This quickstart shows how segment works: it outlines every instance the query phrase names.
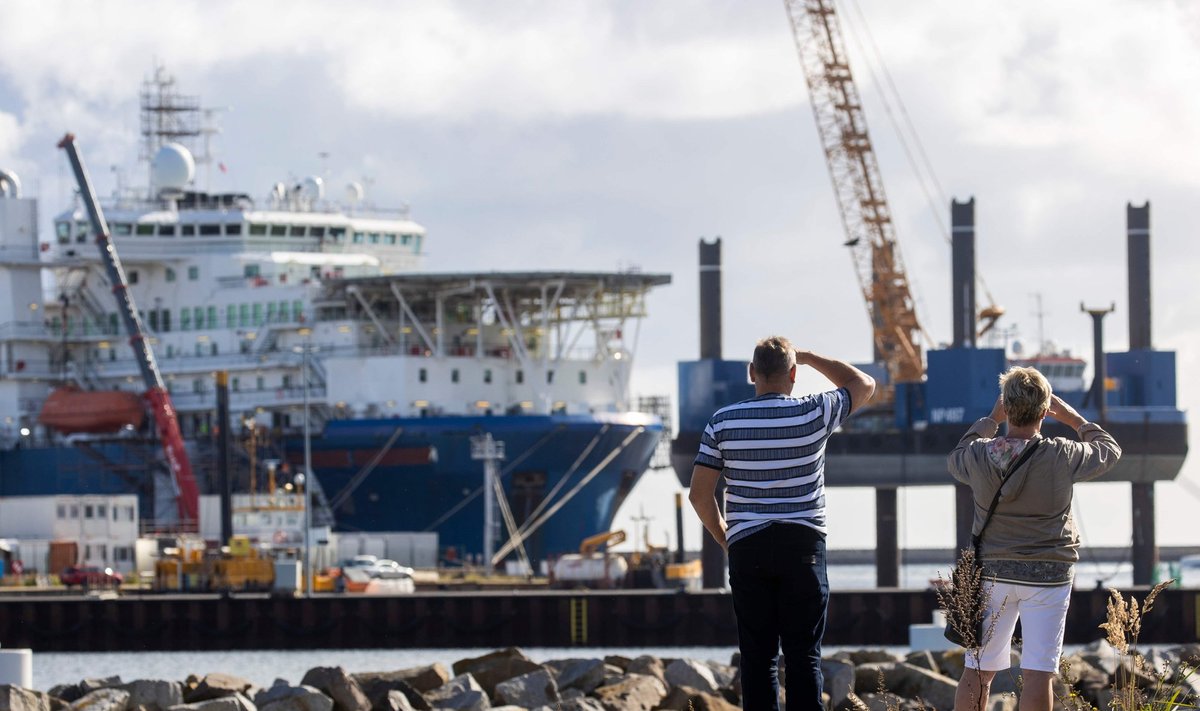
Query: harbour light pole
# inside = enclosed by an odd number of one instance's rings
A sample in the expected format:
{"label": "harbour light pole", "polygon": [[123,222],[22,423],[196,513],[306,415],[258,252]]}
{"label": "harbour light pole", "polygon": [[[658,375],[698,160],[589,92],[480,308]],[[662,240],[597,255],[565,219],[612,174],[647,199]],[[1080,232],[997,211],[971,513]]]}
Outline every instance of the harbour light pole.
{"label": "harbour light pole", "polygon": [[484,464],[484,491],[483,562],[486,575],[490,575],[492,571],[492,560],[494,552],[496,524],[495,513],[495,490],[498,477],[498,461],[505,459],[505,443],[494,439],[490,433],[471,436],[471,455],[473,460],[482,460]]}
{"label": "harbour light pole", "polygon": [[311,488],[313,479],[311,457],[309,363],[311,348],[311,329],[305,326],[298,331],[305,338],[302,350],[303,416],[304,484],[303,494],[304,508],[304,551],[305,597],[311,597],[313,592],[314,578],[311,563],[312,510],[311,499]]}

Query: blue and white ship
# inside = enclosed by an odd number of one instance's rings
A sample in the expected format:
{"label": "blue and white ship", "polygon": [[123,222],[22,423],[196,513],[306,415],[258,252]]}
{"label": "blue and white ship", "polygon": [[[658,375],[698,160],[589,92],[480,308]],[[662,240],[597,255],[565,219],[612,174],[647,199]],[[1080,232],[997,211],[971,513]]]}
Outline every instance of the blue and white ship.
{"label": "blue and white ship", "polygon": [[[213,440],[220,426],[266,434],[255,450],[255,471],[239,474],[239,487],[267,481],[264,462],[295,473],[303,468],[303,426],[307,420],[323,515],[336,531],[433,531],[442,549],[463,556],[483,551],[483,461],[471,458],[472,437],[490,434],[507,452],[496,464],[503,490],[496,519],[498,548],[518,528],[533,559],[577,549],[583,538],[608,529],[619,506],[647,468],[662,437],[662,420],[635,410],[628,393],[638,331],[649,291],[670,282],[670,275],[633,272],[519,272],[429,273],[421,271],[428,235],[406,210],[376,210],[357,182],[346,186],[343,200],[332,200],[320,175],[277,183],[262,199],[239,193],[215,194],[194,188],[196,145],[205,143],[198,101],[175,93],[172,81],[159,70],[142,91],[144,154],[152,158],[148,191],[116,194],[104,206],[113,237],[191,450],[202,494],[215,490]],[[140,416],[111,432],[63,431],[41,416],[47,397],[67,385],[85,394],[143,390],[81,204],[56,216],[50,237],[38,236],[36,200],[21,196],[17,177],[5,172],[0,183],[0,497],[137,492],[143,519],[168,524],[175,512],[172,483]],[[229,371],[232,423],[216,421],[216,372]]]}

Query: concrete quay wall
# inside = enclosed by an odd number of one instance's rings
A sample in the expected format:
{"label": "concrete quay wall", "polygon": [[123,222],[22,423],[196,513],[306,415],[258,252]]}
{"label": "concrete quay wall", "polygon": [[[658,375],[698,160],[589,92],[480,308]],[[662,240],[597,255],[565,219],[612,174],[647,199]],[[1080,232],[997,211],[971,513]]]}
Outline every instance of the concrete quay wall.
{"label": "concrete quay wall", "polygon": [[[115,599],[7,597],[0,600],[0,644],[8,648],[28,647],[38,651],[117,651],[362,648],[416,648],[620,646],[736,646],[737,639],[731,597],[723,592],[678,593],[655,591],[552,592],[484,592],[435,593],[400,596],[319,596],[311,599],[256,596],[147,596]],[[932,591],[886,589],[862,591],[836,591],[831,594],[826,646],[907,646],[909,624],[929,622],[937,604]],[[1200,589],[1164,590],[1143,625],[1141,643],[1190,643],[1200,641]],[[1066,644],[1083,644],[1101,637],[1108,594],[1101,590],[1074,592],[1066,629]],[[1145,588],[1132,591],[1143,599]]]}

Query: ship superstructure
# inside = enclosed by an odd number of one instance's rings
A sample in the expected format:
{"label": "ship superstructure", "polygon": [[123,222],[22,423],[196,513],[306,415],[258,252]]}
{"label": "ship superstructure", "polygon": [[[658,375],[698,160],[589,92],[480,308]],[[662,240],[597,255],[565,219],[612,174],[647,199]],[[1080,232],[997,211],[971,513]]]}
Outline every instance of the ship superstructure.
{"label": "ship superstructure", "polygon": [[[358,530],[437,530],[437,517],[471,493],[458,481],[480,480],[481,464],[469,460],[467,434],[495,429],[506,434],[513,477],[520,480],[528,515],[574,489],[562,476],[584,476],[598,461],[608,460],[587,482],[591,504],[564,540],[537,538],[530,544],[547,552],[576,549],[575,526],[584,537],[603,529],[647,465],[662,428],[658,419],[630,412],[629,380],[648,291],[671,281],[668,275],[633,272],[422,273],[427,231],[404,209],[371,207],[361,185],[352,182],[339,202],[327,197],[322,176],[279,182],[264,197],[196,190],[194,153],[180,141],[211,136],[185,115],[202,111],[199,102],[173,94],[173,82],[160,72],[142,89],[145,151],[152,159],[148,192],[115,194],[104,206],[112,237],[186,437],[203,447],[219,426],[263,426],[275,435],[272,456],[293,464],[307,394],[315,446],[314,471],[333,504],[332,517],[354,519]],[[83,208],[79,204],[55,216],[50,237],[37,237],[36,203],[7,190],[0,202],[1,279],[13,295],[0,319],[0,403],[8,406],[0,455],[0,497],[83,488],[146,490],[154,465],[140,416],[111,434],[64,427],[42,414],[44,403],[56,389],[73,388],[82,409],[117,390],[137,393],[142,387]],[[419,494],[389,483],[388,512],[365,519],[374,479],[398,477],[415,466],[426,479]],[[478,549],[480,521],[466,502],[450,513],[460,553]],[[229,371],[232,423],[216,422],[215,372]],[[160,492],[148,518],[168,516]],[[42,274],[52,275],[53,292],[42,298]],[[346,492],[343,468],[358,482]],[[426,455],[412,459],[402,452],[423,448]],[[452,452],[461,431],[463,458]],[[571,445],[552,441],[569,430]],[[451,476],[455,485],[444,489],[437,479]],[[89,463],[104,471],[82,476]]]}

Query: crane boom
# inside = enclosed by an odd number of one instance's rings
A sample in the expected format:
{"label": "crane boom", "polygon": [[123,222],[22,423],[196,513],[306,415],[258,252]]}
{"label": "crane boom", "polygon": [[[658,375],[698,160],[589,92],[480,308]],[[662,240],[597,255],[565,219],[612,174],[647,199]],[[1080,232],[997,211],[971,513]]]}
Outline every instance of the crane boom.
{"label": "crane boom", "polygon": [[198,523],[199,494],[171,398],[164,385],[162,377],[147,339],[121,261],[113,244],[108,226],[75,143],[75,137],[68,133],[58,144],[67,154],[95,235],[95,239],[121,316],[129,336],[129,342],[134,351],[146,389],[144,396],[154,416],[158,435],[178,490],[178,511],[182,527],[195,527]]}
{"label": "crane boom", "polygon": [[870,139],[862,103],[848,63],[841,28],[831,0],[784,0],[790,19],[846,237],[873,331],[875,358],[886,363],[892,383],[921,381],[924,373],[923,345],[931,341],[920,324],[902,260],[876,156]]}

